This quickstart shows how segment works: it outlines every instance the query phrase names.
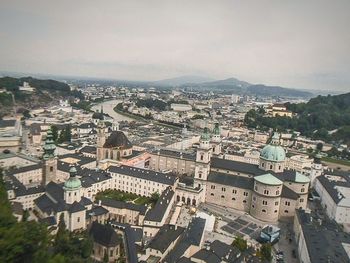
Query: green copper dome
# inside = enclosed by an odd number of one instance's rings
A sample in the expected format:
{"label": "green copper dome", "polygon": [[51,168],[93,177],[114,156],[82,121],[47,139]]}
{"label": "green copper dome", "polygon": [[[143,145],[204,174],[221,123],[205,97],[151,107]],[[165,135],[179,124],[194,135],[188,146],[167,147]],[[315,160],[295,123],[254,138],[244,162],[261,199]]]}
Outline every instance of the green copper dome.
{"label": "green copper dome", "polygon": [[210,139],[209,129],[206,127],[205,126],[204,131],[201,136],[201,140],[204,141],[209,141]]}
{"label": "green copper dome", "polygon": [[73,167],[75,166],[71,167],[69,173],[70,171],[70,178],[65,182],[64,186],[64,190],[75,190],[80,188],[81,187],[81,183],[80,179],[76,177],[77,173],[77,171],[75,167]]}
{"label": "green copper dome", "polygon": [[270,144],[266,145],[262,150],[260,154],[260,158],[261,158],[268,161],[281,162],[285,160],[286,156],[285,150],[279,144],[279,136],[281,136],[277,133],[274,133]]}
{"label": "green copper dome", "polygon": [[215,128],[214,126],[213,133],[216,135],[220,135],[220,130],[219,123],[215,123]]}

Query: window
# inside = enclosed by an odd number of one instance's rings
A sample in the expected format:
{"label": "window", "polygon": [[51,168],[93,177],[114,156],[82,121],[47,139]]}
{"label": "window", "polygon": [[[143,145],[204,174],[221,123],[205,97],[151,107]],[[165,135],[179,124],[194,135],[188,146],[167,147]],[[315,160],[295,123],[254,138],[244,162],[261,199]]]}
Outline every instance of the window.
{"label": "window", "polygon": [[53,166],[50,166],[50,172],[53,172]]}
{"label": "window", "polygon": [[252,205],[252,209],[253,208],[256,206]]}
{"label": "window", "polygon": [[301,192],[305,192],[305,188],[301,188]]}
{"label": "window", "polygon": [[262,164],[262,167],[266,166],[265,165],[264,161]]}
{"label": "window", "polygon": [[237,190],[234,189],[232,192],[233,194],[237,194]]}
{"label": "window", "polygon": [[232,200],[235,201],[237,199],[233,197]]}
{"label": "window", "polygon": [[200,157],[200,160],[204,161],[203,160],[204,156],[202,154]]}
{"label": "window", "polygon": [[80,222],[80,217],[78,217],[77,220],[77,222]]}
{"label": "window", "polygon": [[300,200],[300,203],[304,202],[304,199],[302,197]]}
{"label": "window", "polygon": [[215,185],[211,185],[211,189],[215,189]]}
{"label": "window", "polygon": [[290,206],[290,202],[288,201],[286,201],[285,204],[286,206]]}
{"label": "window", "polygon": [[284,210],[284,213],[288,213],[288,210]]}
{"label": "window", "polygon": [[246,203],[247,201],[248,200],[243,200],[243,203]]}
{"label": "window", "polygon": [[273,169],[273,167],[274,166],[270,165],[270,169]]}
{"label": "window", "polygon": [[280,193],[280,191],[278,189],[276,192],[276,195],[279,195]]}
{"label": "window", "polygon": [[211,196],[214,196],[214,193],[211,193]]}
{"label": "window", "polygon": [[261,212],[266,213],[266,210],[264,209],[261,210],[263,211]]}
{"label": "window", "polygon": [[248,192],[244,192],[243,194],[244,196],[248,196]]}
{"label": "window", "polygon": [[279,210],[274,210],[274,213],[277,213],[278,211]]}
{"label": "window", "polygon": [[264,204],[262,205],[267,205],[267,201],[265,200],[264,199],[262,203]]}
{"label": "window", "polygon": [[264,190],[264,194],[268,195],[269,194],[269,190]]}
{"label": "window", "polygon": [[276,207],[279,203],[277,200],[275,203],[275,205]]}
{"label": "window", "polygon": [[114,256],[113,255],[113,250],[111,248],[110,253],[110,257]]}
{"label": "window", "polygon": [[225,198],[225,196],[223,195],[221,195],[221,198]]}
{"label": "window", "polygon": [[222,186],[222,191],[225,192],[227,190],[223,187]]}

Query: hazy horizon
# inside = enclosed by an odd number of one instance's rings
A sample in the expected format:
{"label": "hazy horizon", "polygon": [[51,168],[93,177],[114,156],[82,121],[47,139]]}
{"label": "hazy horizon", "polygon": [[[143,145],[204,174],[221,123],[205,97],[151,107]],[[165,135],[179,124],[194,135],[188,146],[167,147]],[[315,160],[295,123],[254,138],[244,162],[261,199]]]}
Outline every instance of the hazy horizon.
{"label": "hazy horizon", "polygon": [[260,83],[302,89],[350,91],[350,32],[348,28],[350,21],[350,1],[313,1],[304,2],[290,1],[175,1],[149,1],[145,2],[133,1],[61,1],[54,4],[46,1],[1,1],[0,6],[0,71],[20,72],[61,76],[70,76],[137,81],[154,81],[188,75],[202,76],[217,79],[235,78],[252,83]]}

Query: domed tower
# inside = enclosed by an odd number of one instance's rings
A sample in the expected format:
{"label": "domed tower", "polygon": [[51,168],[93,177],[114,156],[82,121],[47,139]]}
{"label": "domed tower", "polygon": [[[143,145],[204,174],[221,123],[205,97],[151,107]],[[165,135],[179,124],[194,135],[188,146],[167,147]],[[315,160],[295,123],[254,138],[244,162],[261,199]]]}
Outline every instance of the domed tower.
{"label": "domed tower", "polygon": [[262,150],[260,154],[260,157],[259,168],[266,171],[272,171],[276,173],[279,173],[284,171],[286,155],[285,150],[280,145],[280,134],[275,132],[272,137],[270,144],[266,145]]}
{"label": "domed tower", "polygon": [[[210,140],[210,136],[208,128],[205,128],[200,138],[200,145],[198,149],[197,150],[196,156],[195,179],[202,180],[206,180],[210,170],[211,150]],[[197,182],[197,186],[201,183],[199,182],[201,181]]]}
{"label": "domed tower", "polygon": [[56,147],[54,142],[52,132],[50,128],[47,132],[47,136],[43,148],[44,152],[43,157],[44,162],[43,171],[43,184],[46,185],[50,182],[56,180],[57,168],[57,158],[55,154]]}
{"label": "domed tower", "polygon": [[65,182],[63,189],[64,189],[64,199],[67,204],[71,204],[75,202],[75,201],[80,202],[81,198],[81,181],[77,176],[77,171],[75,167],[73,166],[72,166],[69,171],[70,175],[69,179]]}
{"label": "domed tower", "polygon": [[277,221],[279,217],[279,212],[281,199],[281,195],[283,186],[283,182],[276,177],[268,173],[266,174],[254,177],[254,189],[252,193],[252,197],[250,210],[250,214],[254,217],[264,221]]}
{"label": "domed tower", "polygon": [[212,141],[213,153],[214,155],[218,155],[221,154],[221,135],[219,123],[215,123],[215,126],[213,130]]}

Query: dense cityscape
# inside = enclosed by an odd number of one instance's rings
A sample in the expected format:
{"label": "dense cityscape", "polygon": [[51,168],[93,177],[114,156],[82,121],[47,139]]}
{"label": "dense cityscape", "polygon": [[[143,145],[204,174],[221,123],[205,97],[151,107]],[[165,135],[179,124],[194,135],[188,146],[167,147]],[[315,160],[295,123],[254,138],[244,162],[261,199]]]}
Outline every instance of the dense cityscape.
{"label": "dense cityscape", "polygon": [[[92,50],[102,57],[105,37],[115,31],[96,26],[103,36],[98,45],[90,34],[79,47],[66,56],[70,66],[78,62],[77,73],[70,68],[55,71],[50,60],[61,63],[57,57],[39,57],[45,68],[36,68],[36,60],[28,57],[26,63],[12,63],[9,58],[0,64],[0,114],[0,262],[36,262],[59,263],[70,262],[165,263],[266,263],[335,263],[350,262],[350,92],[345,78],[328,88],[291,88],[287,85],[278,86],[277,74],[266,71],[267,84],[257,84],[218,73],[212,68],[196,71],[189,61],[195,60],[197,47],[192,49],[193,59],[179,51],[177,46],[169,53],[159,48],[154,53],[169,57],[168,66],[156,67],[151,58],[141,66],[137,64],[151,48],[146,40],[128,35],[122,44],[126,46],[131,65],[106,61],[93,62],[97,74],[82,71],[91,62],[85,52],[94,43]],[[193,13],[194,17],[204,12],[198,21],[186,15],[179,20],[171,18],[177,24],[183,18],[188,26],[205,20],[212,11],[211,23],[223,23],[226,34],[234,27],[220,16],[227,17],[228,3],[220,3]],[[144,14],[132,6],[130,10],[117,1],[99,15],[117,25],[125,18],[131,31],[139,29],[128,19],[134,11],[142,18]],[[6,13],[16,12],[15,17],[29,18],[28,27],[33,23],[38,30],[44,27],[40,19],[53,19],[59,10],[34,18],[19,7],[10,3],[4,5]],[[96,6],[86,2],[87,10],[66,15],[69,5],[63,4],[65,19],[75,15],[89,33],[92,29],[84,24],[95,21],[84,15],[94,13]],[[173,4],[152,4],[143,7],[151,14],[154,10],[182,14],[188,14]],[[180,70],[172,68],[178,54],[189,63]],[[171,43],[189,36],[175,26]],[[138,59],[131,58],[132,43],[144,42],[145,48],[133,50]],[[74,52],[87,56],[86,60],[75,62]],[[168,78],[152,76],[153,71],[162,73],[169,70]],[[227,71],[244,69],[241,59],[237,68],[227,65]],[[161,28],[162,15],[157,13],[155,28]],[[122,9],[118,23],[110,12]],[[97,73],[111,68],[114,72],[112,77]],[[210,53],[215,57],[220,57],[220,44]],[[271,59],[258,69],[275,65]],[[68,24],[64,24],[62,33],[70,34]],[[142,25],[149,35],[155,30]],[[111,57],[118,50],[105,50]],[[248,75],[258,78],[256,72],[249,70]],[[298,79],[298,72],[293,70],[292,78]],[[126,34],[123,27],[117,29],[120,34]],[[227,51],[229,55],[240,57],[235,52]],[[216,77],[207,77],[211,69]],[[39,34],[28,30],[27,36]],[[32,11],[42,4],[28,7]],[[213,40],[205,36],[203,43]],[[148,15],[145,24],[153,20]],[[253,19],[254,27],[260,23]],[[33,70],[25,67],[33,64]],[[303,23],[310,25],[307,18]]]}

